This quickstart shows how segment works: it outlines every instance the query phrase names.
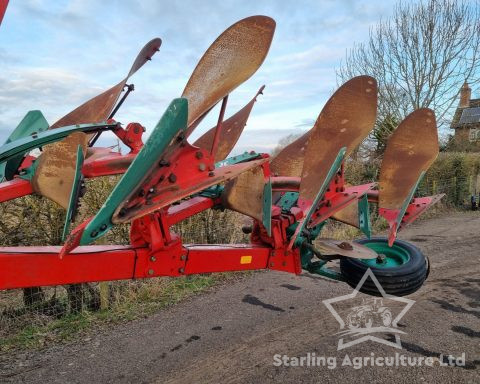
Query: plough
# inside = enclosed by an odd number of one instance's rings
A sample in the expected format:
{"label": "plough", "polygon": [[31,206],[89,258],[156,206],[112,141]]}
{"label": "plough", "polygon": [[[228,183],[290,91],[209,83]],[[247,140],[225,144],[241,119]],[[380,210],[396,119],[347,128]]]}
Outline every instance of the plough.
{"label": "plough", "polygon": [[[435,113],[429,109],[414,110],[399,126],[389,139],[377,183],[352,186],[345,182],[344,168],[348,157],[372,130],[376,120],[377,81],[369,76],[355,77],[341,86],[327,102],[311,130],[272,157],[267,154],[251,152],[228,157],[241,134],[257,99],[264,87],[237,113],[224,121],[228,95],[257,71],[268,53],[275,29],[275,20],[265,16],[252,16],[234,23],[216,39],[200,60],[180,97],[172,101],[144,144],[145,127],[138,123],[121,124],[113,118],[133,86],[127,80],[159,51],[162,39],[153,39],[141,50],[126,77],[113,87],[83,104],[50,126],[40,111],[29,111],[0,150],[0,203],[34,193],[49,199],[66,209],[63,246],[0,247],[0,289],[6,289],[125,279],[135,279],[217,272],[268,269],[299,274],[304,270],[355,286],[370,267],[388,294],[405,295],[420,289],[428,274],[428,261],[415,246],[396,239],[398,231],[413,221],[442,196],[415,198],[414,193],[423,175],[439,153]],[[170,228],[175,224],[208,209],[231,209],[251,218],[251,224],[243,229],[250,234],[250,243],[238,245],[185,244]],[[97,213],[71,230],[85,187],[84,179],[122,174],[117,184]],[[359,228],[368,238],[355,242],[324,239],[319,236],[327,220],[337,220]],[[94,245],[112,226],[130,222],[130,245]],[[387,220],[390,228],[388,238],[371,238],[370,207],[372,203],[377,204],[379,214]],[[220,102],[221,107],[217,124],[192,144],[187,140],[205,116]],[[94,145],[103,131],[110,131],[130,149],[124,154]],[[361,290],[372,295],[380,294],[374,285],[367,282]],[[340,259],[340,269],[334,270],[328,262]]]}

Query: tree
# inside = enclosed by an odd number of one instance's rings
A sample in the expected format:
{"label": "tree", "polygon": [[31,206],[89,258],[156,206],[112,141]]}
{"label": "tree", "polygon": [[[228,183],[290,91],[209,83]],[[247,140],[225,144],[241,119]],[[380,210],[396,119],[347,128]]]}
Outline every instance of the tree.
{"label": "tree", "polygon": [[478,2],[470,3],[462,1],[440,0],[429,0],[414,4],[401,2],[396,5],[393,16],[389,19],[380,22],[370,30],[368,42],[355,45],[347,54],[337,73],[338,78],[342,83],[354,76],[365,74],[375,77],[379,83],[379,95],[378,118],[374,133],[382,126],[377,122],[394,121],[399,122],[416,108],[427,107],[435,109],[438,125],[444,124],[452,114],[452,109],[455,105],[461,85],[467,79],[471,85],[479,84],[480,76],[480,15]]}

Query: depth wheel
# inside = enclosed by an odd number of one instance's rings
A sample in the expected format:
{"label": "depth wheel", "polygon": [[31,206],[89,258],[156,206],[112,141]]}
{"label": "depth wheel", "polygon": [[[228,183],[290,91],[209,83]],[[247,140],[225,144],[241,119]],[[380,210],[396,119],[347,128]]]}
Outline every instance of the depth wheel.
{"label": "depth wheel", "polygon": [[[391,248],[388,245],[388,240],[385,238],[373,238],[369,239],[362,239],[355,242],[370,248],[379,254],[378,259],[356,259],[344,257],[340,261],[340,268],[342,274],[350,286],[355,288],[368,269],[369,267],[386,293],[397,296],[403,296],[411,294],[418,290],[422,286],[426,279],[429,265],[427,259],[418,248],[407,242],[400,240],[396,240]],[[360,290],[360,291],[370,295],[381,296],[381,294],[377,287],[371,279],[367,278]]]}

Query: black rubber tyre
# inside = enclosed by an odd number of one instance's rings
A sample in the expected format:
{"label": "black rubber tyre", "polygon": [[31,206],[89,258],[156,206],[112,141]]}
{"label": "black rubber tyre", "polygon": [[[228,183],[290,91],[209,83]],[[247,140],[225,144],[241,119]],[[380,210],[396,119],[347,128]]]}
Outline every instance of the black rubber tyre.
{"label": "black rubber tyre", "polygon": [[[394,247],[404,255],[408,255],[408,259],[401,265],[390,267],[376,267],[366,264],[363,260],[344,257],[340,261],[340,266],[341,272],[347,282],[351,287],[355,288],[366,272],[370,268],[384,291],[388,294],[398,296],[403,296],[411,294],[418,290],[423,284],[428,276],[429,266],[428,260],[417,247],[405,241],[399,240],[395,240]],[[372,248],[380,246],[385,249],[389,241],[385,238],[372,238],[355,241],[366,246],[372,245]],[[360,289],[360,291],[370,295],[381,296],[380,292],[372,279],[368,278]]]}

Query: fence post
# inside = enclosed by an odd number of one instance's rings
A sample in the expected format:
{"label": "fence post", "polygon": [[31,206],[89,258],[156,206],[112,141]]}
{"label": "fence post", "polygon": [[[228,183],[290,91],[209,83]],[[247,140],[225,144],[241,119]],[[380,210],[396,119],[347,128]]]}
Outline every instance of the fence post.
{"label": "fence post", "polygon": [[457,178],[455,175],[453,179],[453,185],[454,199],[454,203],[457,207],[459,203],[459,194],[457,188]]}

